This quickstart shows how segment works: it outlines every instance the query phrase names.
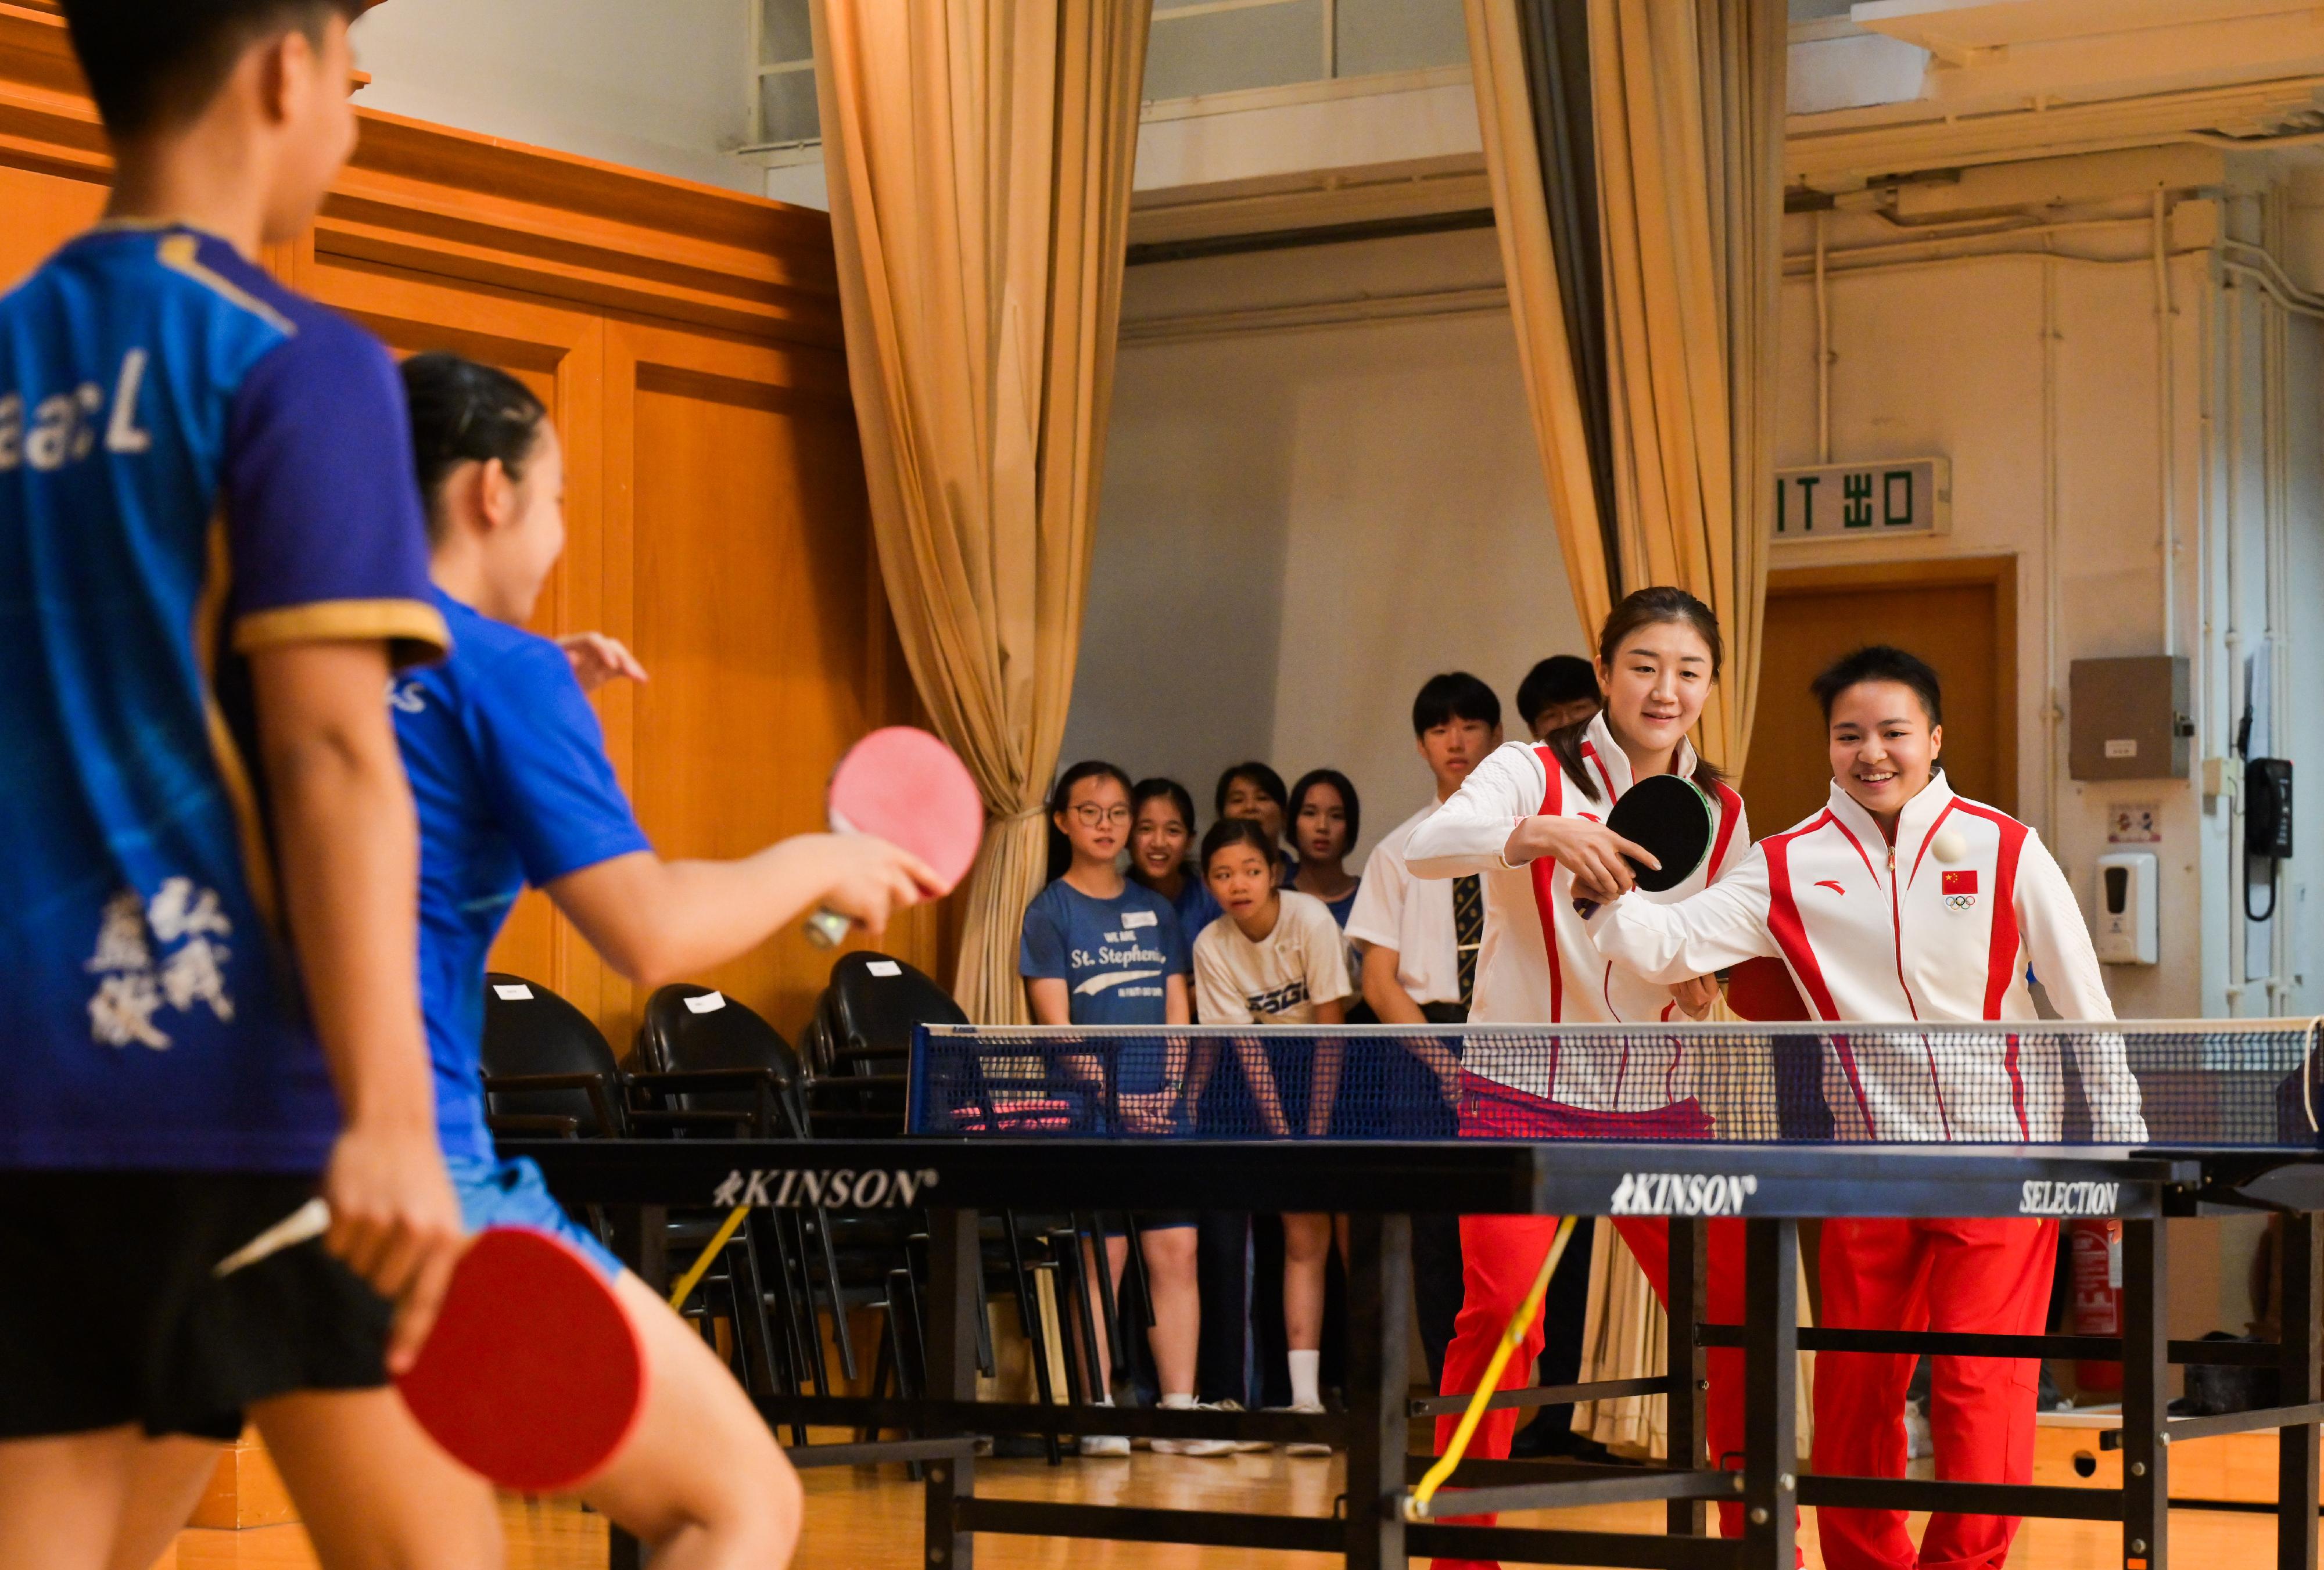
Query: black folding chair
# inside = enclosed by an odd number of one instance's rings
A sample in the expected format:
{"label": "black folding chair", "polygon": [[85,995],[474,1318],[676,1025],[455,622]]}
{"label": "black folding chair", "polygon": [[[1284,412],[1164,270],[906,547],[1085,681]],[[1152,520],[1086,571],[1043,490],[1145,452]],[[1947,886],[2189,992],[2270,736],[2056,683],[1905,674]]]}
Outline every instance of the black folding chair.
{"label": "black folding chair", "polygon": [[[807,1137],[803,1068],[782,1036],[752,1009],[708,987],[675,983],[659,989],[649,1000],[638,1035],[639,1070],[630,1076],[633,1119],[659,1123],[678,1135],[797,1140]],[[818,1323],[821,1308],[830,1308],[845,1377],[855,1377],[855,1362],[829,1217],[819,1206],[808,1216],[791,1210],[749,1217],[744,1231],[763,1235],[771,1245],[781,1281],[779,1306],[785,1365],[781,1382],[793,1393],[831,1394]],[[819,1302],[811,1262],[818,1245],[829,1294]]]}
{"label": "black folding chair", "polygon": [[[489,1126],[497,1134],[568,1138],[622,1138],[666,1132],[655,1116],[632,1114],[628,1082],[604,1035],[581,1010],[544,986],[511,974],[487,973],[481,1060]],[[747,1386],[751,1382],[750,1347],[754,1336],[763,1364],[772,1371],[771,1337],[757,1283],[761,1273],[753,1242],[738,1237],[703,1283],[700,1319],[706,1339],[715,1343],[709,1299],[721,1293],[728,1299],[727,1321],[734,1327],[738,1373]],[[706,1245],[715,1232],[715,1220],[678,1217],[668,1223],[664,1244],[687,1258]],[[609,1236],[603,1217],[593,1208],[589,1222],[602,1240]]]}

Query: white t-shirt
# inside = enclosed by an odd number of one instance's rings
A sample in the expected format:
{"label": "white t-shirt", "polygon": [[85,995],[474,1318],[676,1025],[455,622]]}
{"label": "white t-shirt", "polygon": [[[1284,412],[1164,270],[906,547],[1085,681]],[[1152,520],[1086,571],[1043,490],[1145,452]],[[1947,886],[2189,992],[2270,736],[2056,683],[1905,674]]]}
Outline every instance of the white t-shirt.
{"label": "white t-shirt", "polygon": [[1194,964],[1198,1015],[1204,1024],[1311,1024],[1316,1021],[1316,1003],[1344,999],[1351,994],[1342,935],[1327,905],[1318,898],[1288,888],[1280,890],[1278,919],[1266,938],[1254,941],[1245,936],[1230,914],[1219,916],[1194,941]]}
{"label": "white t-shirt", "polygon": [[1406,861],[1406,847],[1416,828],[1439,809],[1433,801],[1389,832],[1370,852],[1345,932],[1351,941],[1394,950],[1398,959],[1397,981],[1416,1004],[1458,1004],[1460,999],[1452,884],[1450,880],[1414,878]]}

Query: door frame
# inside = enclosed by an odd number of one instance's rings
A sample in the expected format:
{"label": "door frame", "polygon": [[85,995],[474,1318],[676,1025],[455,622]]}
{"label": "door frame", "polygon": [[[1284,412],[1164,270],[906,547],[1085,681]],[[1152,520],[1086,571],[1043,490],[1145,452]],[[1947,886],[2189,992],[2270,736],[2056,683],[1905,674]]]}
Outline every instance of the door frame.
{"label": "door frame", "polygon": [[1997,739],[1997,776],[2004,798],[1992,804],[2015,816],[2019,791],[2019,696],[2017,685],[2017,599],[2018,557],[2014,552],[1794,566],[1771,566],[1766,576],[1766,599],[1770,603],[1783,597],[1849,590],[1888,592],[1921,587],[1990,585],[1994,594],[1996,633],[1993,666],[1995,711],[2002,730]]}

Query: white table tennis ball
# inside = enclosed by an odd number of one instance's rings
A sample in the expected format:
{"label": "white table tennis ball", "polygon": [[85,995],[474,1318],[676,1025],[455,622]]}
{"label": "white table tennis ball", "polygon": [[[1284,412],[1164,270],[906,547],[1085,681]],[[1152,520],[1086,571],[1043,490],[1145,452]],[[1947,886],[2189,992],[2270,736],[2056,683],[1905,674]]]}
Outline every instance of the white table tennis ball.
{"label": "white table tennis ball", "polygon": [[1969,846],[1965,836],[1956,830],[1948,828],[1939,831],[1932,840],[1931,849],[1939,862],[1946,864],[1957,863],[1966,858],[1969,853]]}

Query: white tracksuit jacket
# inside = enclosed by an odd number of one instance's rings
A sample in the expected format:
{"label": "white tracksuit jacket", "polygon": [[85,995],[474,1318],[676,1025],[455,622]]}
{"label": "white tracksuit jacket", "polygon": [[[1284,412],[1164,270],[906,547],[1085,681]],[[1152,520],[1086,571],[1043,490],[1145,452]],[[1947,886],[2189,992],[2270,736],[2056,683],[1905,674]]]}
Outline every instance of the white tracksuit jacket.
{"label": "white tracksuit jacket", "polygon": [[[1651,1023],[1678,1017],[1669,987],[1609,964],[1592,948],[1586,925],[1574,911],[1571,872],[1549,859],[1511,868],[1501,853],[1522,819],[1545,814],[1601,820],[1632,781],[1629,763],[1600,716],[1586,730],[1582,752],[1599,795],[1593,802],[1544,745],[1508,742],[1481,762],[1454,794],[1416,828],[1404,847],[1412,874],[1432,879],[1481,875],[1486,919],[1470,1019],[1479,1024]],[[1552,1042],[1539,1051],[1498,1051],[1480,1041],[1471,1042],[1462,1066],[1485,1078],[1574,1106],[1623,1112],[1657,1109],[1693,1094],[1682,1044],[1674,1040],[1646,1060],[1637,1052],[1605,1052]],[[1738,865],[1750,843],[1742,799],[1729,787],[1711,791],[1716,816],[1712,848],[1702,868],[1673,890],[1646,898],[1677,901],[1702,890]],[[1696,764],[1692,748],[1682,741],[1675,767],[1689,775]]]}
{"label": "white tracksuit jacket", "polygon": [[[2037,1017],[2025,978],[2028,959],[2064,1018],[2108,1022],[2115,1018],[2079,904],[2057,864],[2031,829],[1995,809],[1954,794],[1941,772],[1902,811],[1893,848],[1871,815],[1835,783],[1823,811],[1751,848],[1730,877],[1674,905],[1624,896],[1587,923],[1600,954],[1646,978],[1674,980],[1721,969],[1757,956],[1780,957],[1817,1019],[1867,1022],[2024,1020]],[[1890,1032],[1881,1040],[1835,1035],[1825,1060],[1825,1092],[1843,1138],[2006,1142],[2057,1140],[2064,1097],[2057,1057],[1997,1030],[1986,1052],[1935,1051],[1925,1039]],[[2146,1137],[2136,1084],[2117,1034],[2096,1032],[2070,1042],[2100,1143],[2139,1143]],[[1968,854],[1948,865],[1931,852],[1939,831],[1959,832]]]}

